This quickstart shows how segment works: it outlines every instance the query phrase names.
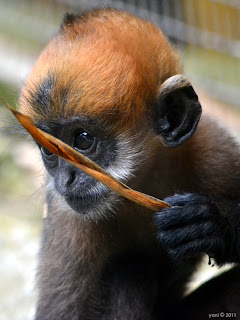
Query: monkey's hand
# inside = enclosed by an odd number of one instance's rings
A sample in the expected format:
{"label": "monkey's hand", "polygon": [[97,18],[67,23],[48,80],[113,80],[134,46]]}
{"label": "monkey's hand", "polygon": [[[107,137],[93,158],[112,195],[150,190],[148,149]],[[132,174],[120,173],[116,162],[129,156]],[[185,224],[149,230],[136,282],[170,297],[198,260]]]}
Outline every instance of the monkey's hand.
{"label": "monkey's hand", "polygon": [[229,262],[236,262],[240,261],[240,208],[239,204],[235,203],[231,206],[225,206],[224,208],[216,203],[212,202],[209,198],[201,195],[191,194],[177,195],[163,199],[173,207],[167,208],[156,213],[154,218],[157,229],[157,237],[167,250],[171,258],[176,261],[181,261],[184,257],[196,255],[200,253],[207,253],[210,257],[214,257],[215,261],[220,265]]}

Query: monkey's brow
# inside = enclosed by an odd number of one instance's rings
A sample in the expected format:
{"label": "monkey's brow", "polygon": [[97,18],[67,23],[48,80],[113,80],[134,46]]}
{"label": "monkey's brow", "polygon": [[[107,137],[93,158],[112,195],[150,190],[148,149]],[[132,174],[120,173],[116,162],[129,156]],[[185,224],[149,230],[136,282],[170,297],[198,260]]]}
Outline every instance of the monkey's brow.
{"label": "monkey's brow", "polygon": [[[43,118],[36,121],[36,126],[40,129],[47,132],[51,133],[55,131],[56,130],[60,132],[64,126],[65,128],[74,127],[78,130],[80,128],[85,130],[92,134],[92,135],[97,136],[101,138],[105,138],[109,137],[109,130],[105,123],[105,125],[100,121],[94,118],[91,118],[83,115],[77,116],[62,116],[60,115],[56,118],[52,119],[51,117],[47,119]],[[113,138],[113,134],[111,134],[112,139]]]}
{"label": "monkey's brow", "polygon": [[[38,114],[44,117],[49,112],[53,111],[55,105],[57,104],[58,110],[60,112],[59,108],[64,108],[67,102],[69,90],[69,86],[64,88],[57,88],[57,79],[56,75],[52,74],[48,74],[47,77],[43,78],[40,82],[36,84],[30,85],[28,90],[24,97],[34,111]],[[53,89],[57,94],[53,96]]]}
{"label": "monkey's brow", "polygon": [[32,107],[39,108],[44,110],[44,109],[48,108],[51,101],[51,93],[55,83],[55,78],[52,74],[47,77],[42,79],[40,83],[36,85],[31,87],[31,88],[28,92],[30,97],[29,99]]}

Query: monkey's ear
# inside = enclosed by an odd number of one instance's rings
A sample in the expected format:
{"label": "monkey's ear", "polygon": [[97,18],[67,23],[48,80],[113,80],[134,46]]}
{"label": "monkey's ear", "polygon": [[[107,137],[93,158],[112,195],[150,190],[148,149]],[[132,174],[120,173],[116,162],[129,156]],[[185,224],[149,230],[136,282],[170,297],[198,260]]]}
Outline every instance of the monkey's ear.
{"label": "monkey's ear", "polygon": [[173,148],[180,145],[192,136],[196,129],[199,120],[201,116],[202,109],[197,96],[190,82],[182,75],[175,75],[166,80],[162,85],[158,94],[157,107],[157,118],[155,122],[155,129],[157,133],[161,135],[166,146]]}

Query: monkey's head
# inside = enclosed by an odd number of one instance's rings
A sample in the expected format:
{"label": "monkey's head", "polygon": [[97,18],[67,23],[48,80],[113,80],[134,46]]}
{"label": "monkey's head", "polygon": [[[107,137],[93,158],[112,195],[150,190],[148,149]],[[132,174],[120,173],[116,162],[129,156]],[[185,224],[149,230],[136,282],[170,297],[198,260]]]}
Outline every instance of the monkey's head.
{"label": "monkey's head", "polygon": [[[113,9],[99,9],[79,15],[67,14],[58,33],[43,51],[27,80],[20,98],[20,108],[22,112],[32,117],[39,128],[59,138],[96,162],[118,179],[131,184],[136,188],[141,189],[136,163],[140,168],[159,145],[176,148],[194,133],[201,113],[201,108],[196,95],[189,82],[181,76],[175,76],[181,72],[177,55],[161,32],[152,23],[124,12]],[[91,215],[107,213],[118,197],[101,184],[40,146],[44,163],[49,175],[48,179],[50,192],[56,189],[55,196],[76,212]]]}

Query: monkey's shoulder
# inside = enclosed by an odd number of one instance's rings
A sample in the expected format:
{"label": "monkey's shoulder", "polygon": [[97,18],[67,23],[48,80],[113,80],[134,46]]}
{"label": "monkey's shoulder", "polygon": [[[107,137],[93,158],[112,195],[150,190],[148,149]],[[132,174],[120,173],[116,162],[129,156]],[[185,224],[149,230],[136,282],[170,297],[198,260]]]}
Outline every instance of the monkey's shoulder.
{"label": "monkey's shoulder", "polygon": [[187,141],[181,152],[185,155],[185,159],[192,168],[198,181],[198,184],[208,191],[215,193],[230,194],[237,192],[240,186],[240,146],[238,142],[230,132],[229,130],[210,117],[204,115],[200,121],[198,128],[192,138]]}

